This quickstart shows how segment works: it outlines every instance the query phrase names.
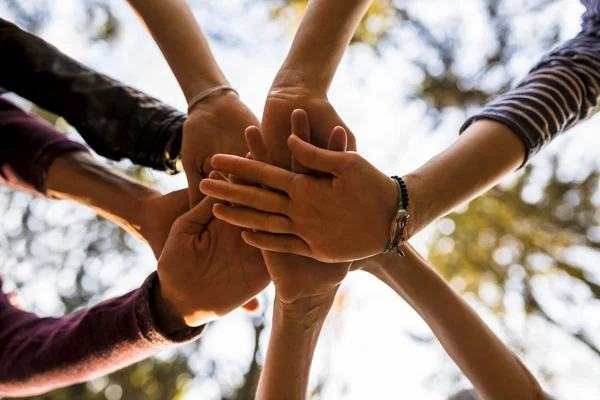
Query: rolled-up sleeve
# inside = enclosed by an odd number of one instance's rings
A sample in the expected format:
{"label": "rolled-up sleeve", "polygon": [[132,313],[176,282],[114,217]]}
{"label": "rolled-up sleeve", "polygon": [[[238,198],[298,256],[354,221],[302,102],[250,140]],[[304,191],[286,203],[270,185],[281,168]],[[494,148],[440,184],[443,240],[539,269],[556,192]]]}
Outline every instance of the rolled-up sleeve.
{"label": "rolled-up sleeve", "polygon": [[48,169],[54,160],[61,155],[71,151],[87,151],[87,147],[69,139],[46,121],[25,112],[10,102],[0,98],[0,181],[9,186],[22,190],[46,196],[46,179]]}

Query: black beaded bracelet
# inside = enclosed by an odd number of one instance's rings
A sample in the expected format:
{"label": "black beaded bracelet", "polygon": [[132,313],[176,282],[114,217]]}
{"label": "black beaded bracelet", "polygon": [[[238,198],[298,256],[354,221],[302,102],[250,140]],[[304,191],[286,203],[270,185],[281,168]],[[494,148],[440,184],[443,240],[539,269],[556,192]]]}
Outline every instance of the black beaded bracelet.
{"label": "black beaded bracelet", "polygon": [[390,229],[390,240],[384,251],[385,254],[393,251],[403,257],[406,255],[400,247],[406,240],[406,234],[407,222],[409,217],[408,212],[409,199],[406,185],[402,178],[398,176],[392,176],[391,178],[395,180],[398,191],[398,210],[392,222]]}
{"label": "black beaded bracelet", "polygon": [[390,178],[394,179],[399,183],[401,191],[401,197],[403,208],[408,211],[409,203],[408,191],[406,187],[406,185],[402,177],[397,176],[393,176]]}

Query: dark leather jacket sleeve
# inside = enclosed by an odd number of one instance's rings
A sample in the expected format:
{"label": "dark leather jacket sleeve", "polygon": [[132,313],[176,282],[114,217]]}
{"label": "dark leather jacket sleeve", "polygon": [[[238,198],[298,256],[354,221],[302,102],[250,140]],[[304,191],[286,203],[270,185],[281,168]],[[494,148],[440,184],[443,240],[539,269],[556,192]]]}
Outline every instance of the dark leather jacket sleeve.
{"label": "dark leather jacket sleeve", "polygon": [[154,98],[86,67],[62,53],[58,49],[39,38],[20,29],[10,22],[0,19],[0,86],[21,96],[41,107],[65,118],[81,135],[92,149],[102,156],[115,160],[126,158],[137,164],[172,173],[176,172],[165,156],[167,150],[174,156],[178,149],[167,149],[172,143],[180,143],[185,115]]}

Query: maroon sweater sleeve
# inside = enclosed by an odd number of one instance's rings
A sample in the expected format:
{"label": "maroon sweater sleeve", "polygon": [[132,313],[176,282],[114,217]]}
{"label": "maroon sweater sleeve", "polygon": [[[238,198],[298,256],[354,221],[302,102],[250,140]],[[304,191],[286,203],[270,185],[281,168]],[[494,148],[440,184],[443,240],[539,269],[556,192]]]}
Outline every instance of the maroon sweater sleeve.
{"label": "maroon sweater sleeve", "polygon": [[[14,307],[7,296],[1,290],[3,282],[0,278],[0,396],[29,396],[88,380],[111,372],[153,355],[162,349],[197,339],[204,327],[181,332],[175,337],[168,337],[157,328],[151,309],[151,296],[157,277],[154,272],[140,289],[61,318],[42,318]],[[48,167],[60,155],[68,151],[85,150],[85,146],[70,140],[45,121],[26,113],[8,101],[0,99],[0,180],[13,187],[46,195],[45,181]]]}
{"label": "maroon sweater sleeve", "polygon": [[168,337],[156,327],[151,308],[151,295],[158,276],[153,272],[140,289],[61,318],[42,318],[14,307],[5,293],[0,292],[0,395],[11,396],[29,396],[92,379],[104,375],[151,356],[160,350],[197,339],[205,327],[194,328],[175,337]]}
{"label": "maroon sweater sleeve", "polygon": [[70,151],[81,150],[88,150],[84,145],[70,140],[50,124],[43,120],[25,112],[7,100],[0,98],[0,182],[21,190],[46,195],[46,187],[45,182],[47,171],[52,162],[60,155]]}

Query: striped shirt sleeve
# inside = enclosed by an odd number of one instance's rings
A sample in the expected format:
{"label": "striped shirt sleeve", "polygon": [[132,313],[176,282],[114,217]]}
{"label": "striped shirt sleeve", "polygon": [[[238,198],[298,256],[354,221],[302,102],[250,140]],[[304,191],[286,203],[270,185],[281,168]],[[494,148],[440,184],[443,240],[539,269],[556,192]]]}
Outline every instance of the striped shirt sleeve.
{"label": "striped shirt sleeve", "polygon": [[596,113],[599,108],[600,82],[600,0],[581,0],[586,7],[582,20],[582,30],[577,36],[545,55],[521,82],[512,90],[490,103],[478,114],[468,119],[460,129],[461,133],[477,120],[484,119],[494,120],[505,124],[522,140],[526,148],[525,162],[555,137]]}

